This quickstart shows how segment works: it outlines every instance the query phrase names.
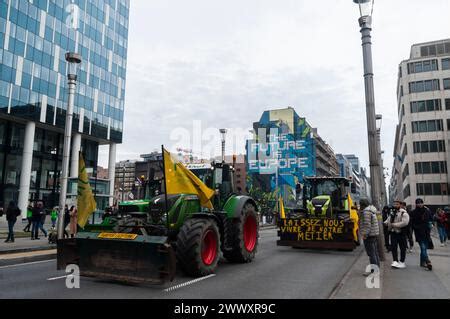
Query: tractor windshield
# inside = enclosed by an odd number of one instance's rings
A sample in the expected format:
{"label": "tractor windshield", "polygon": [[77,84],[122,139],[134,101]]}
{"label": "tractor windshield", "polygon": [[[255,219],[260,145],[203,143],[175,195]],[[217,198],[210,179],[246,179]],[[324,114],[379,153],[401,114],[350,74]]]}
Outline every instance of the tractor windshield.
{"label": "tractor windshield", "polygon": [[207,168],[204,168],[200,169],[191,169],[191,170],[204,184],[210,188],[214,188],[213,185],[213,172],[211,169]]}
{"label": "tractor windshield", "polygon": [[313,186],[312,195],[314,197],[324,195],[330,195],[336,192],[336,191],[340,191],[338,186],[337,186],[335,182],[328,180],[320,183],[318,183]]}

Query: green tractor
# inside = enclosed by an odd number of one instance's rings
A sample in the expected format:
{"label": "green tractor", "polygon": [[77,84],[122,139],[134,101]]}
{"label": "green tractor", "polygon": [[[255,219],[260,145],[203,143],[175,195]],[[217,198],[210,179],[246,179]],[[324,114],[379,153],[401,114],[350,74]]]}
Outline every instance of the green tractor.
{"label": "green tractor", "polygon": [[199,277],[214,273],[221,255],[227,260],[234,263],[247,263],[254,259],[258,244],[259,230],[256,202],[251,197],[235,194],[233,188],[233,167],[224,163],[214,163],[197,167],[190,167],[192,172],[210,188],[216,190],[213,199],[214,210],[209,210],[201,207],[198,196],[193,194],[159,195],[149,200],[125,202],[120,205],[118,214],[102,227],[89,226],[90,230],[78,233],[76,238],[58,240],[58,269],[62,269],[69,264],[79,265],[81,275],[128,282],[138,282],[161,283],[174,278],[177,264],[188,276]]}

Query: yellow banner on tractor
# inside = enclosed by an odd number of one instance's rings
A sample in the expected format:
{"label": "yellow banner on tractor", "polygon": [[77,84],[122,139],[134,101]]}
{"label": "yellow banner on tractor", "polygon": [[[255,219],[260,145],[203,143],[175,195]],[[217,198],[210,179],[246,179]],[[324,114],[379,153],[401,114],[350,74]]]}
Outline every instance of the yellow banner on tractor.
{"label": "yellow banner on tractor", "polygon": [[96,209],[96,202],[93,195],[92,190],[89,183],[89,179],[86,170],[86,166],[81,151],[79,154],[79,166],[78,189],[77,203],[78,215],[78,224],[82,229],[86,224],[89,217]]}
{"label": "yellow banner on tractor", "polygon": [[181,163],[173,158],[169,152],[164,149],[163,150],[165,172],[166,191],[168,195],[183,194],[190,194],[197,195],[199,198],[201,206],[212,210],[213,206],[211,199],[214,195],[214,190],[209,188],[194,174]]}

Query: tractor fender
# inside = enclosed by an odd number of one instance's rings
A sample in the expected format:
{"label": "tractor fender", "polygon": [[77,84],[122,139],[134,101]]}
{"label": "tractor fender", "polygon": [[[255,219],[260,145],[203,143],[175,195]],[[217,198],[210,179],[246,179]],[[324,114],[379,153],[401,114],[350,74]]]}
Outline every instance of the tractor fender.
{"label": "tractor fender", "polygon": [[223,210],[227,212],[227,217],[230,218],[237,218],[241,212],[245,204],[249,202],[254,206],[256,211],[258,211],[258,207],[256,203],[253,198],[252,198],[248,196],[241,195],[237,196],[233,196],[231,198],[230,197],[224,206]]}
{"label": "tractor fender", "polygon": [[198,212],[191,215],[190,214],[190,218],[201,218],[210,219],[214,220],[217,224],[217,225],[220,229],[222,226],[222,221],[219,216],[215,214],[209,213]]}

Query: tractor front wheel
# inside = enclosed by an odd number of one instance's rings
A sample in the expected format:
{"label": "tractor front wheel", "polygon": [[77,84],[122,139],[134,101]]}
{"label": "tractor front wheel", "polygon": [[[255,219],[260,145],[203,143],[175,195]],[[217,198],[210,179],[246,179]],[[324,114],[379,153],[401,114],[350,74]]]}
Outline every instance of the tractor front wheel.
{"label": "tractor front wheel", "polygon": [[226,236],[226,242],[231,247],[227,247],[223,252],[225,258],[229,261],[242,263],[251,262],[254,258],[257,250],[259,233],[258,218],[255,208],[252,204],[248,202],[244,206],[238,218],[225,223],[224,232],[224,236]]}
{"label": "tractor front wheel", "polygon": [[180,266],[186,274],[196,277],[205,276],[213,273],[217,266],[220,255],[219,246],[220,248],[220,237],[218,228],[216,224],[213,220],[198,218],[193,218],[186,221],[184,225],[181,228],[177,237],[176,250],[177,259]]}

